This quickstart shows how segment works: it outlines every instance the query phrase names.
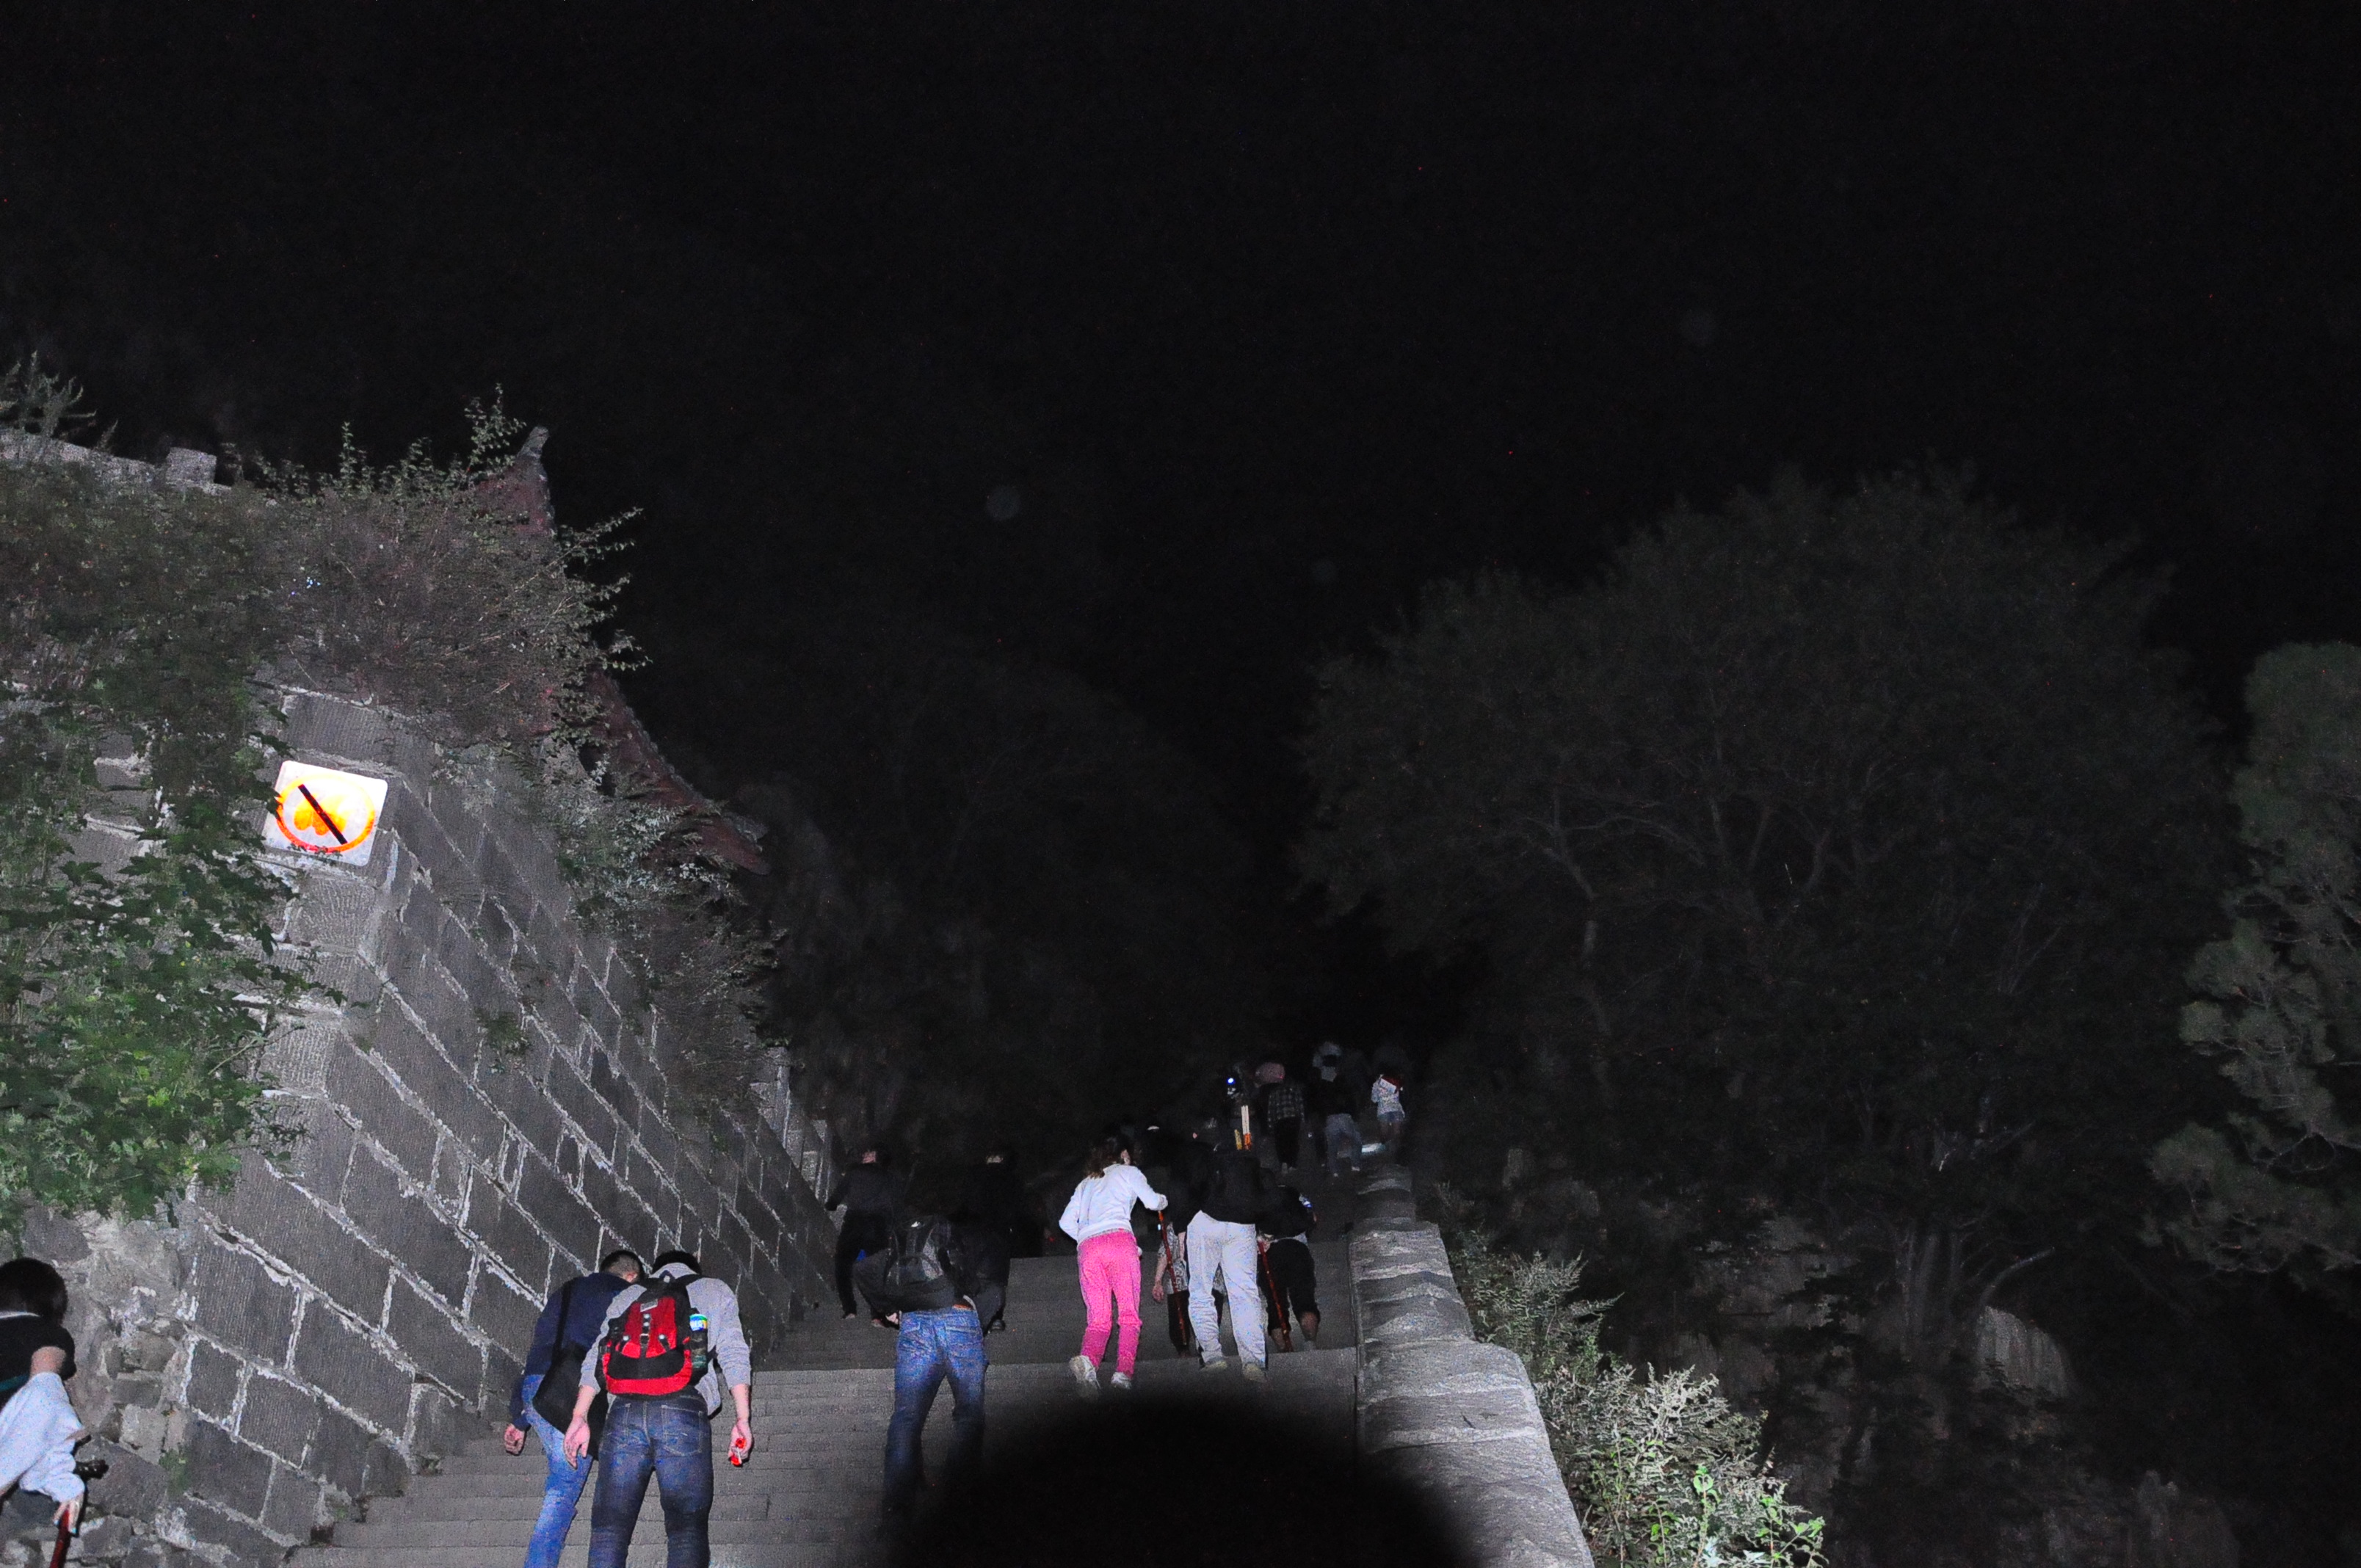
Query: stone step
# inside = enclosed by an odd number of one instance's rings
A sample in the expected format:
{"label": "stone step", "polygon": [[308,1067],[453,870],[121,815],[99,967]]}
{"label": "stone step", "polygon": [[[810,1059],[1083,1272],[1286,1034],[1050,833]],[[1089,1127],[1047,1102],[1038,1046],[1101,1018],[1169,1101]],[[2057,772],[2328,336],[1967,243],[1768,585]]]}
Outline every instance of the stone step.
{"label": "stone step", "polygon": [[[718,1464],[710,1529],[716,1568],[883,1568],[884,1553],[874,1526],[882,1488],[883,1449],[891,1410],[895,1334],[836,1316],[829,1302],[775,1346],[767,1346],[752,1384],[757,1447],[744,1468]],[[444,1472],[414,1478],[406,1497],[372,1500],[363,1520],[338,1525],[331,1544],[296,1552],[291,1568],[516,1568],[538,1516],[546,1464],[535,1444],[511,1457],[488,1432],[446,1461]],[[1234,1358],[1224,1373],[1207,1374],[1172,1352],[1164,1306],[1143,1295],[1138,1387],[1126,1398],[1147,1404],[1227,1401],[1351,1440],[1357,1365],[1344,1240],[1333,1232],[1312,1248],[1328,1331],[1320,1345],[1271,1355],[1268,1382],[1249,1386]],[[987,1451],[1082,1406],[1066,1363],[1078,1350],[1084,1319],[1071,1255],[1014,1260],[1005,1332],[988,1336]],[[660,1568],[665,1559],[660,1503],[653,1486],[639,1517],[628,1568]],[[927,1428],[926,1451],[937,1462],[951,1438],[952,1404],[947,1389],[939,1394]],[[560,1568],[586,1568],[589,1494],[587,1490]],[[1152,1277],[1153,1256],[1143,1258],[1143,1281]]]}

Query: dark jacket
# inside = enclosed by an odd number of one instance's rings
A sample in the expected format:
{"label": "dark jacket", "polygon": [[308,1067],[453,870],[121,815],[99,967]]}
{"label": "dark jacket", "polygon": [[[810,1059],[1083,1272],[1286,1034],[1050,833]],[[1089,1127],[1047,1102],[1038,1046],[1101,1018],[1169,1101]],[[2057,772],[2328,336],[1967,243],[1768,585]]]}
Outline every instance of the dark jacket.
{"label": "dark jacket", "polygon": [[[571,1299],[566,1299],[566,1286],[550,1294],[535,1325],[534,1336],[518,1382],[512,1391],[510,1419],[511,1426],[522,1424],[524,1404],[523,1381],[526,1377],[547,1375],[559,1346],[587,1349],[601,1336],[609,1305],[616,1295],[626,1288],[626,1282],[613,1274],[599,1270],[571,1282]],[[566,1321],[562,1330],[557,1319],[562,1299],[566,1301]]]}
{"label": "dark jacket", "polygon": [[1027,1196],[1021,1178],[1011,1164],[981,1164],[969,1170],[963,1182],[959,1208],[954,1217],[961,1222],[998,1228],[1012,1236],[1027,1223]]}
{"label": "dark jacket", "polygon": [[1316,1074],[1304,1084],[1308,1115],[1316,1120],[1323,1120],[1326,1116],[1336,1113],[1356,1114],[1359,1107],[1351,1100],[1348,1088],[1340,1076],[1334,1079],[1323,1079]]}
{"label": "dark jacket", "polygon": [[[975,1307],[985,1322],[997,1315],[1005,1300],[1006,1255],[985,1228],[938,1217],[933,1220],[944,1270],[957,1296]],[[884,1272],[895,1257],[894,1247],[886,1246],[872,1252],[854,1267],[854,1279],[874,1311],[895,1310],[884,1288]],[[906,1214],[896,1225],[904,1224],[922,1217]]]}
{"label": "dark jacket", "polygon": [[901,1177],[888,1168],[871,1164],[851,1166],[839,1178],[830,1191],[824,1208],[846,1207],[851,1214],[890,1219],[899,1205],[902,1188]]}
{"label": "dark jacket", "polygon": [[1257,1224],[1265,1212],[1268,1197],[1268,1183],[1253,1152],[1231,1148],[1210,1150],[1194,1184],[1202,1212],[1219,1221]]}

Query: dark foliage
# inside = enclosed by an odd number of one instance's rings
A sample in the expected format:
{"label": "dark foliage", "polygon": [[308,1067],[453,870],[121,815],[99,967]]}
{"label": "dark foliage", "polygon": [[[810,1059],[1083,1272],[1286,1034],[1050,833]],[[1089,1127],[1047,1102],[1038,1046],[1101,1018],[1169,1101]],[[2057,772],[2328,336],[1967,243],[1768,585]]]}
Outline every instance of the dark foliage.
{"label": "dark foliage", "polygon": [[1943,476],[1883,479],[1834,499],[1788,480],[1714,517],[1679,511],[1631,543],[1600,587],[1555,600],[1499,577],[1441,587],[1377,662],[1330,664],[1307,755],[1323,803],[1302,864],[1345,906],[1369,898],[1403,947],[1481,946],[1495,974],[1468,1080],[1487,1103],[1486,1135],[1576,1150],[1585,1170],[1724,1183],[1809,1205],[1861,1235],[1891,1265],[1875,1282],[1891,1339],[1911,1358],[1941,1364],[2002,1279],[2139,1209],[2138,1162],[2192,1081],[2158,1057],[2170,1027],[2176,944],[2201,927],[2206,875],[2219,864],[2217,782],[2200,720],[2138,637],[2153,587],[2115,575],[2122,554],[2023,530]]}

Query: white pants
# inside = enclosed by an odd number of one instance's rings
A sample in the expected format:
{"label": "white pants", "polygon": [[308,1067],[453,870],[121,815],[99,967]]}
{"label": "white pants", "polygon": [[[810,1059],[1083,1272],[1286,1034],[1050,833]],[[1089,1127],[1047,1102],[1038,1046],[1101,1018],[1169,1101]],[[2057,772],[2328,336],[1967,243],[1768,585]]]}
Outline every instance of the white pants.
{"label": "white pants", "polygon": [[1252,1223],[1221,1221],[1200,1211],[1188,1226],[1191,1278],[1190,1318],[1200,1348],[1208,1356],[1219,1354],[1219,1314],[1213,1296],[1218,1281],[1227,1291],[1234,1338],[1241,1358],[1257,1366],[1267,1364],[1267,1315],[1262,1290],[1256,1227]]}

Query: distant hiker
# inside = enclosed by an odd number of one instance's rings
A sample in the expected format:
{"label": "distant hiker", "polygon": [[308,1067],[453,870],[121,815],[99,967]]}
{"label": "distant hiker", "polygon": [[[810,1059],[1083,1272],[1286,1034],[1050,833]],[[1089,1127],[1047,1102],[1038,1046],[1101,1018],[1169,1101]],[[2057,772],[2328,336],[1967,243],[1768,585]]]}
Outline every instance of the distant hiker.
{"label": "distant hiker", "polygon": [[1188,1230],[1191,1316],[1203,1369],[1217,1372],[1229,1365],[1222,1354],[1216,1289],[1226,1288],[1234,1341],[1248,1381],[1263,1380],[1267,1357],[1264,1314],[1246,1306],[1261,1299],[1257,1224],[1268,1202],[1268,1184],[1251,1149],[1241,1146],[1240,1135],[1226,1132],[1205,1154],[1195,1185],[1201,1205]]}
{"label": "distant hiker", "polygon": [[1358,1108],[1343,1080],[1340,1068],[1341,1049],[1332,1042],[1323,1045],[1314,1058],[1314,1075],[1305,1087],[1307,1113],[1312,1125],[1318,1129],[1323,1164],[1332,1179],[1348,1168],[1357,1172],[1360,1167],[1360,1130],[1356,1113]]}
{"label": "distant hiker", "polygon": [[852,1319],[858,1311],[852,1280],[852,1269],[857,1259],[887,1241],[901,1201],[902,1182],[892,1171],[890,1154],[881,1146],[872,1146],[863,1150],[857,1164],[843,1172],[831,1189],[824,1207],[832,1210],[841,1207],[847,1211],[835,1250],[835,1277],[844,1318]]}
{"label": "distant hiker", "polygon": [[1033,1220],[1030,1200],[1005,1148],[995,1146],[962,1179],[959,1203],[951,1216],[971,1246],[978,1274],[999,1288],[991,1310],[984,1313],[984,1332],[1007,1329],[1001,1304],[1005,1303],[1012,1255],[1038,1255],[1040,1250],[1038,1223]]}
{"label": "distant hiker", "polygon": [[1259,1229],[1267,1240],[1263,1249],[1265,1298],[1270,1315],[1270,1332],[1285,1338],[1290,1312],[1301,1328],[1307,1344],[1316,1343],[1321,1320],[1316,1295],[1316,1271],[1308,1239],[1318,1218],[1312,1207],[1292,1186],[1280,1188],[1267,1211]]}
{"label": "distant hiker", "polygon": [[1389,1155],[1396,1150],[1408,1116],[1402,1100],[1403,1081],[1393,1072],[1388,1071],[1380,1074],[1371,1087],[1370,1099],[1375,1107],[1381,1138]]}
{"label": "distant hiker", "polygon": [[1275,1062],[1266,1065],[1265,1071],[1275,1076],[1267,1079],[1261,1094],[1263,1120],[1275,1147],[1277,1166],[1291,1173],[1297,1164],[1305,1112],[1305,1094],[1302,1085],[1288,1078],[1284,1065]]}
{"label": "distant hiker", "polygon": [[651,1475],[658,1486],[665,1528],[667,1568],[708,1568],[708,1518],[715,1491],[710,1422],[721,1408],[725,1385],[735,1408],[730,1449],[741,1456],[752,1448],[751,1359],[735,1294],[726,1284],[703,1277],[694,1255],[675,1249],[655,1258],[653,1276],[615,1292],[593,1351],[586,1356],[564,1452],[580,1460],[590,1447],[589,1413],[600,1391],[609,1395],[592,1512],[589,1568],[623,1568]]}
{"label": "distant hiker", "polygon": [[[557,1568],[583,1488],[592,1473],[595,1455],[577,1460],[566,1454],[563,1422],[568,1422],[581,1378],[581,1363],[603,1332],[607,1311],[616,1294],[640,1278],[642,1259],[628,1249],[617,1249],[601,1259],[598,1271],[568,1281],[544,1301],[521,1376],[512,1393],[509,1423],[502,1434],[502,1445],[511,1455],[521,1453],[528,1431],[538,1439],[547,1467],[542,1507],[525,1557],[525,1568]],[[595,1439],[603,1426],[603,1414],[594,1402],[591,1423]]]}
{"label": "distant hiker", "polygon": [[1356,1047],[1347,1047],[1338,1058],[1339,1080],[1345,1084],[1348,1098],[1356,1111],[1369,1102],[1369,1094],[1375,1073],[1367,1055]]}
{"label": "distant hiker", "polygon": [[1135,1204],[1160,1214],[1168,1201],[1134,1166],[1131,1141],[1119,1135],[1099,1139],[1087,1157],[1085,1178],[1077,1185],[1059,1222],[1060,1228],[1078,1242],[1078,1275],[1086,1311],[1086,1326],[1081,1350],[1068,1364],[1084,1398],[1097,1397],[1100,1365],[1107,1347],[1111,1318],[1116,1330],[1117,1357],[1110,1387],[1120,1392],[1132,1388],[1139,1332],[1140,1250],[1131,1224]]}
{"label": "distant hiker", "polygon": [[1010,1256],[1038,1256],[1040,1250],[1040,1218],[1017,1170],[1012,1151],[1005,1146],[995,1146],[988,1150],[982,1162],[968,1171],[962,1184],[959,1210],[969,1223],[996,1228],[1005,1234]]}
{"label": "distant hiker", "polygon": [[86,1487],[74,1470],[73,1448],[86,1434],[63,1385],[76,1374],[74,1339],[63,1325],[70,1299],[64,1280],[49,1264],[28,1257],[18,1257],[0,1266],[0,1497],[16,1487],[46,1495],[57,1503],[54,1520],[70,1532],[78,1531]]}
{"label": "distant hiker", "polygon": [[980,1462],[984,1426],[984,1383],[988,1362],[982,1324],[987,1287],[978,1277],[960,1227],[936,1215],[901,1216],[885,1244],[863,1260],[857,1270],[861,1288],[875,1310],[898,1326],[894,1403],[885,1448],[884,1512],[888,1526],[907,1519],[923,1479],[922,1432],[937,1393],[947,1377],[952,1389],[954,1440],[943,1479],[948,1484]]}

